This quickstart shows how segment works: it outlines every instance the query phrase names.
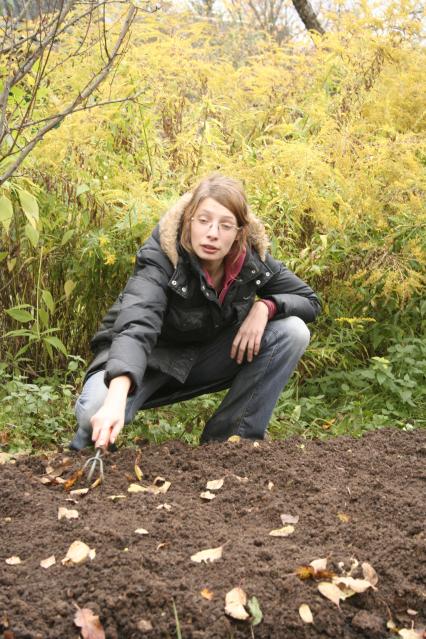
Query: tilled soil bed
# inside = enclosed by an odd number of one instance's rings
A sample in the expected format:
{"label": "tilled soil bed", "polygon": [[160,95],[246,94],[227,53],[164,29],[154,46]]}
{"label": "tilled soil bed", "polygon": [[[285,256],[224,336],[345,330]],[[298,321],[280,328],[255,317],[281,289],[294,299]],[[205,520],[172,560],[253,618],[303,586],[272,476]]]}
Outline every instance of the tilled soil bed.
{"label": "tilled soil bed", "polygon": [[[293,439],[281,442],[230,442],[191,448],[178,441],[141,447],[139,465],[145,476],[138,482],[134,470],[136,449],[120,449],[105,458],[105,483],[82,496],[70,496],[62,484],[43,484],[40,480],[48,465],[57,470],[68,456],[62,478],[68,479],[89,454],[58,453],[52,458],[32,457],[1,465],[0,544],[0,629],[6,639],[77,639],[79,632],[73,621],[77,604],[98,614],[107,639],[178,637],[174,601],[182,638],[363,638],[398,637],[397,631],[414,628],[422,637],[426,618],[425,524],[426,430],[406,432],[386,429],[355,439],[345,437],[320,441]],[[368,561],[378,574],[377,586],[340,601],[340,607],[320,594],[316,578],[300,580],[296,570],[318,558],[328,558],[327,569],[339,576],[352,569],[353,578],[362,577],[361,564]],[[225,594],[238,585],[250,598],[257,597],[264,619],[254,627],[249,620],[237,621],[224,613]],[[78,539],[96,551],[96,557],[81,564],[62,564],[70,544]],[[159,475],[172,483],[166,493],[128,492],[129,481],[149,487]],[[285,537],[270,536],[272,530],[282,527],[281,514],[300,516],[292,533]],[[223,546],[222,557],[214,562],[196,563],[190,559],[197,551]],[[211,501],[200,498],[209,480],[225,479]],[[298,611],[302,603],[310,605],[314,623],[303,622]],[[57,520],[59,507],[78,510],[78,518]],[[57,563],[46,569],[39,562],[54,554]],[[12,566],[5,561],[14,555],[22,561]],[[392,631],[386,624],[391,620],[396,625]],[[85,486],[82,478],[73,489]],[[134,533],[143,527],[149,534]]]}

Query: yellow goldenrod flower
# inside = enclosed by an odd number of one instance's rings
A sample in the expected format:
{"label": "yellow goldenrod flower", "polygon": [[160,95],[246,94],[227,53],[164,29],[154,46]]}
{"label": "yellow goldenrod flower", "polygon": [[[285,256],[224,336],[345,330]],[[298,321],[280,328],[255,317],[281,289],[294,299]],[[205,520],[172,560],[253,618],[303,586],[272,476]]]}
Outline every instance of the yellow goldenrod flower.
{"label": "yellow goldenrod flower", "polygon": [[116,261],[116,255],[111,253],[109,253],[105,256],[104,263],[106,265],[113,265]]}

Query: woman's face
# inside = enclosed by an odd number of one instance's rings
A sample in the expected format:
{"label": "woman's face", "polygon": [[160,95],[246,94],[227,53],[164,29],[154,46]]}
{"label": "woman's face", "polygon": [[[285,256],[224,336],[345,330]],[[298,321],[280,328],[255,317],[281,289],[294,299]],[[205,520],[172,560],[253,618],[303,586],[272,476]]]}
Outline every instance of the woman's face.
{"label": "woman's face", "polygon": [[191,220],[190,227],[190,235],[192,248],[201,261],[206,266],[218,266],[229,252],[237,236],[238,230],[238,224],[235,215],[228,209],[212,198],[208,197],[200,202]]}

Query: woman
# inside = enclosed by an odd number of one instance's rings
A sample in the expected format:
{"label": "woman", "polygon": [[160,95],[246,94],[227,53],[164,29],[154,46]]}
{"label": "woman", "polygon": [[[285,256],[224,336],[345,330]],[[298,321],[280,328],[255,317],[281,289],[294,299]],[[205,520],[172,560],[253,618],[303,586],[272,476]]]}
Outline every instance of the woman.
{"label": "woman", "polygon": [[202,180],[193,191],[186,194],[164,215],[148,240],[138,251],[135,269],[124,290],[107,314],[91,344],[95,356],[87,372],[83,391],[76,404],[76,414],[79,428],[69,447],[78,450],[94,442],[96,447],[106,447],[115,441],[124,424],[131,421],[138,410],[172,403],[231,387],[216,412],[205,425],[200,441],[224,440],[233,435],[256,439],[263,439],[271,414],[281,392],[309,343],[309,331],[305,324],[314,320],[320,311],[320,303],[311,288],[266,252],[268,242],[263,224],[250,212],[241,184],[235,180],[219,175],[214,175]]}

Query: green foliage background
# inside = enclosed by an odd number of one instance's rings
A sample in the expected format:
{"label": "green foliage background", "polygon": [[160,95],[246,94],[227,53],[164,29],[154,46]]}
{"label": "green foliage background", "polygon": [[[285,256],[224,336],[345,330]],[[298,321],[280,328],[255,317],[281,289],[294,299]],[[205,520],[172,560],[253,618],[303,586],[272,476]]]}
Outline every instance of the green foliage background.
{"label": "green foliage background", "polygon": [[[102,315],[131,273],[135,251],[168,206],[199,177],[216,170],[243,179],[252,207],[269,228],[273,254],[313,286],[323,300],[324,312],[313,329],[313,339],[297,373],[281,397],[269,429],[273,436],[355,434],[387,424],[408,428],[424,424],[426,385],[425,299],[426,215],[424,206],[426,151],[425,135],[426,53],[408,4],[401,3],[380,20],[367,11],[340,21],[340,30],[316,39],[314,45],[301,42],[279,47],[262,35],[172,15],[145,16],[135,26],[131,46],[114,77],[87,106],[141,92],[136,100],[82,111],[68,118],[35,149],[22,172],[0,188],[0,303],[1,307],[0,422],[3,447],[42,446],[66,441],[74,427],[71,406],[89,356],[88,343]],[[212,396],[162,410],[145,412],[127,434],[128,441],[142,435],[157,439],[178,435],[192,444],[220,397]],[[56,77],[53,73],[34,115],[34,120],[62,107],[68,91],[92,71],[96,52],[77,65],[71,59]],[[13,99],[26,100],[24,85]]]}

